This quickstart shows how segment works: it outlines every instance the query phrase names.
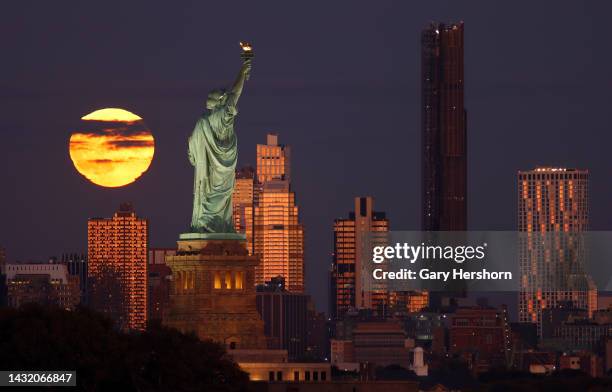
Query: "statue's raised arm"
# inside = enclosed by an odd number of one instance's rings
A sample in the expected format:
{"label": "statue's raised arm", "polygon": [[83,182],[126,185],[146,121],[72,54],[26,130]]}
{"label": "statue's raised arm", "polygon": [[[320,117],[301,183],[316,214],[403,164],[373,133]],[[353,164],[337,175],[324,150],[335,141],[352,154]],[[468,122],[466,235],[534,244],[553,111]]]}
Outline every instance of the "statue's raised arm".
{"label": "statue's raised arm", "polygon": [[208,110],[204,115],[213,131],[214,131],[218,138],[225,140],[229,138],[233,137],[233,121],[238,112],[237,104],[243,90],[245,81],[247,80],[251,69],[251,59],[245,59],[236,79],[230,90],[218,89],[213,90],[208,96],[206,106]]}
{"label": "statue's raised arm", "polygon": [[[252,65],[251,64],[252,59],[246,59],[243,64],[233,85],[230,91],[230,97],[228,97],[228,104],[236,105],[242,93],[245,81],[248,80],[250,73]],[[230,98],[233,102],[229,102]]]}

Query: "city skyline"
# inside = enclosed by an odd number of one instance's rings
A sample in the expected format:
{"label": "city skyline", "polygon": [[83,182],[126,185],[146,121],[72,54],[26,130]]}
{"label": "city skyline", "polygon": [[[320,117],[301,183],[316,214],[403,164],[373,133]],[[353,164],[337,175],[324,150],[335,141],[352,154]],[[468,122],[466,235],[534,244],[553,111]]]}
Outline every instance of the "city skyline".
{"label": "city skyline", "polygon": [[612,389],[612,165],[608,148],[612,141],[612,56],[606,26],[612,4],[597,6],[562,0],[554,5],[535,3],[461,3],[445,0],[422,3],[357,1],[346,4],[179,3],[93,7],[85,4],[10,4],[0,16],[1,50],[9,56],[0,65],[0,217],[0,317],[4,331],[0,385],[74,385],[83,389],[266,391],[357,390],[361,391],[540,390]]}
{"label": "city skyline", "polygon": [[[316,298],[319,309],[325,309],[327,277],[332,239],[330,224],[351,209],[350,199],[358,195],[373,195],[380,209],[387,212],[394,230],[419,228],[419,33],[430,20],[466,21],[466,105],[470,110],[469,205],[478,207],[469,218],[471,229],[515,229],[515,172],[541,164],[582,167],[591,170],[592,229],[611,228],[612,216],[605,208],[612,192],[607,173],[612,173],[612,164],[605,161],[605,132],[612,120],[606,109],[610,102],[609,54],[596,48],[605,46],[605,23],[596,23],[606,13],[586,5],[531,6],[529,15],[517,8],[496,10],[494,6],[458,7],[442,4],[420,8],[387,4],[376,10],[357,5],[355,22],[348,22],[346,33],[331,28],[341,11],[331,5],[330,16],[322,18],[321,33],[299,34],[291,26],[293,17],[281,22],[286,34],[274,34],[263,27],[256,8],[246,7],[241,27],[223,43],[193,41],[188,37],[196,22],[188,18],[186,31],[170,34],[163,49],[151,44],[169,31],[152,29],[151,37],[129,36],[125,44],[84,53],[82,40],[96,43],[105,38],[86,26],[82,37],[67,37],[61,30],[49,33],[54,52],[28,39],[49,29],[51,21],[79,24],[70,12],[61,16],[62,6],[39,13],[52,18],[29,15],[22,25],[6,24],[27,50],[7,44],[19,61],[4,63],[3,100],[7,113],[0,128],[0,164],[13,168],[2,173],[4,216],[16,226],[0,230],[0,238],[10,260],[42,259],[70,250],[85,251],[85,221],[92,216],[109,216],[121,201],[133,201],[140,214],[151,220],[151,246],[173,246],[177,234],[186,228],[191,194],[181,191],[191,180],[183,139],[192,127],[179,119],[195,118],[201,110],[206,89],[219,83],[209,75],[228,80],[232,77],[223,70],[233,44],[248,34],[261,49],[253,76],[253,90],[247,94],[237,129],[242,166],[255,163],[255,145],[271,130],[294,148],[292,177],[306,229],[306,290]],[[95,108],[112,105],[123,106],[141,113],[161,146],[149,172],[132,185],[122,189],[99,189],[77,176],[67,156],[67,143],[72,121]],[[191,48],[209,44],[219,57],[206,66],[208,59],[196,54],[194,65],[184,65]],[[180,19],[191,9],[177,8],[169,14],[154,6],[144,14],[151,20]],[[111,17],[119,23],[116,35],[126,34],[128,16],[103,14],[85,18],[93,27]],[[141,71],[139,57],[158,56],[160,49],[169,55]],[[572,24],[572,30],[541,29],[543,19]],[[370,164],[376,150],[401,158],[382,159],[378,165]],[[311,60],[317,50],[328,59],[324,68]],[[372,59],[354,60],[353,53],[359,50],[374,54]],[[39,237],[40,249],[33,249],[26,238]],[[41,222],[60,222],[59,229],[51,231]],[[553,149],[544,149],[546,139],[558,137]],[[512,20],[520,13],[524,18],[519,28]],[[32,165],[14,167],[27,156]],[[109,60],[116,51],[126,61]],[[34,56],[47,59],[42,65],[34,61]],[[376,28],[378,21],[386,26],[381,33]],[[123,55],[138,47],[133,58]],[[315,121],[312,112],[327,121]],[[206,28],[220,28],[216,21]]]}

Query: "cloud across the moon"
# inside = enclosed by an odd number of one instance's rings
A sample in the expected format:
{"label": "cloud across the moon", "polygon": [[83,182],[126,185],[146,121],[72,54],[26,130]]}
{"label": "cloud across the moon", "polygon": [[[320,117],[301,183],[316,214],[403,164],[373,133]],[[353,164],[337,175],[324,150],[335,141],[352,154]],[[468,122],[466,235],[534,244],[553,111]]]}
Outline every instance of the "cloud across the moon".
{"label": "cloud across the moon", "polygon": [[106,187],[119,187],[132,183],[146,171],[150,165],[154,154],[154,138],[142,119],[135,114],[125,110],[116,108],[108,108],[95,111],[81,118],[80,129],[72,134],[69,143],[70,156],[77,170],[90,181],[98,185]]}

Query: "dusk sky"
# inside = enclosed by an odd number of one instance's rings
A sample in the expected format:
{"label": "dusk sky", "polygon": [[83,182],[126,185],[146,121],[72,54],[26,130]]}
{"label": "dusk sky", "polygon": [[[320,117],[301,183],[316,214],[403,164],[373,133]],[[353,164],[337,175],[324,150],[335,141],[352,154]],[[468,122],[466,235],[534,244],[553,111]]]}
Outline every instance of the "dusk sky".
{"label": "dusk sky", "polygon": [[[612,3],[564,1],[458,2],[367,1],[246,2],[148,3],[17,2],[4,4],[0,19],[0,233],[0,245],[6,248],[9,260],[40,260],[66,252],[86,252],[87,218],[112,215],[122,201],[132,201],[138,215],[150,219],[150,247],[173,247],[180,233],[187,231],[191,219],[193,169],[187,160],[187,139],[211,89],[231,85],[241,64],[238,40],[250,40],[256,49],[251,78],[245,88],[236,123],[240,165],[255,164],[256,143],[265,143],[266,132],[278,132],[281,143],[292,145],[292,179],[306,232],[306,283],[320,310],[327,310],[328,267],[331,261],[333,219],[346,216],[356,195],[373,195],[376,209],[387,212],[393,230],[414,230],[420,228],[420,31],[431,21],[465,21],[465,84],[467,113],[469,229],[514,230],[516,225],[516,171],[540,165],[576,167],[590,170],[590,219],[592,230],[612,230],[612,51],[610,18]],[[105,107],[121,107],[142,116],[155,138],[155,154],[150,170],[134,183],[115,190],[96,186],[77,173],[68,154],[68,141],[83,115]]]}

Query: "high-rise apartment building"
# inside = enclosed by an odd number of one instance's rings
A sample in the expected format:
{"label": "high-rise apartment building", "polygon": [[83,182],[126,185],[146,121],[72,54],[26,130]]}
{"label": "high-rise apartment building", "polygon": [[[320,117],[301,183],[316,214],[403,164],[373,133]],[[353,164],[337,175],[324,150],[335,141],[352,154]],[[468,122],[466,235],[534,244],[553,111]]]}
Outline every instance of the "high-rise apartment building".
{"label": "high-rise apartment building", "polygon": [[290,160],[290,146],[278,145],[278,135],[268,133],[266,145],[257,145],[257,168],[258,190],[254,193],[257,197],[254,209],[253,253],[259,257],[260,263],[256,268],[256,284],[262,284],[280,275],[285,279],[285,286],[288,291],[295,292],[304,292],[304,229],[299,217],[299,209],[296,203],[295,193],[291,191]]}
{"label": "high-rise apartment building", "polygon": [[465,231],[467,227],[467,150],[466,113],[464,106],[464,42],[463,38],[464,30],[463,22],[452,24],[433,23],[421,32],[421,57],[422,63],[421,76],[422,164],[422,230],[427,231]]}
{"label": "high-rise apartment building", "polygon": [[588,230],[588,170],[541,167],[528,171],[518,171],[518,215],[520,280],[519,303],[519,321],[538,324],[538,334],[542,333],[542,309],[556,307],[570,300],[576,308],[585,309],[590,316],[596,308],[596,289],[591,278],[585,273],[584,266],[585,258],[583,233]]}
{"label": "high-rise apartment building", "polygon": [[349,213],[348,219],[342,218],[334,220],[334,248],[332,269],[331,273],[330,306],[332,317],[339,318],[348,310],[352,308],[378,309],[388,305],[388,294],[385,287],[372,287],[370,277],[363,273],[367,266],[361,264],[365,257],[360,257],[361,252],[367,251],[364,241],[370,240],[382,244],[386,243],[389,223],[384,212],[374,212],[373,207],[373,197],[356,197],[354,202],[355,210]]}
{"label": "high-rise apartment building", "polygon": [[254,206],[257,204],[261,190],[256,176],[255,169],[251,167],[245,167],[237,170],[236,175],[235,185],[232,198],[234,226],[235,232],[245,234],[246,238],[246,246],[250,256],[253,254],[254,220]]}
{"label": "high-rise apartment building", "polygon": [[88,220],[88,273],[90,292],[90,305],[95,309],[106,314],[117,323],[118,327],[124,330],[131,329],[141,330],[146,328],[147,314],[147,260],[148,238],[148,220],[138,218],[130,204],[122,204],[112,218],[93,218]]}

